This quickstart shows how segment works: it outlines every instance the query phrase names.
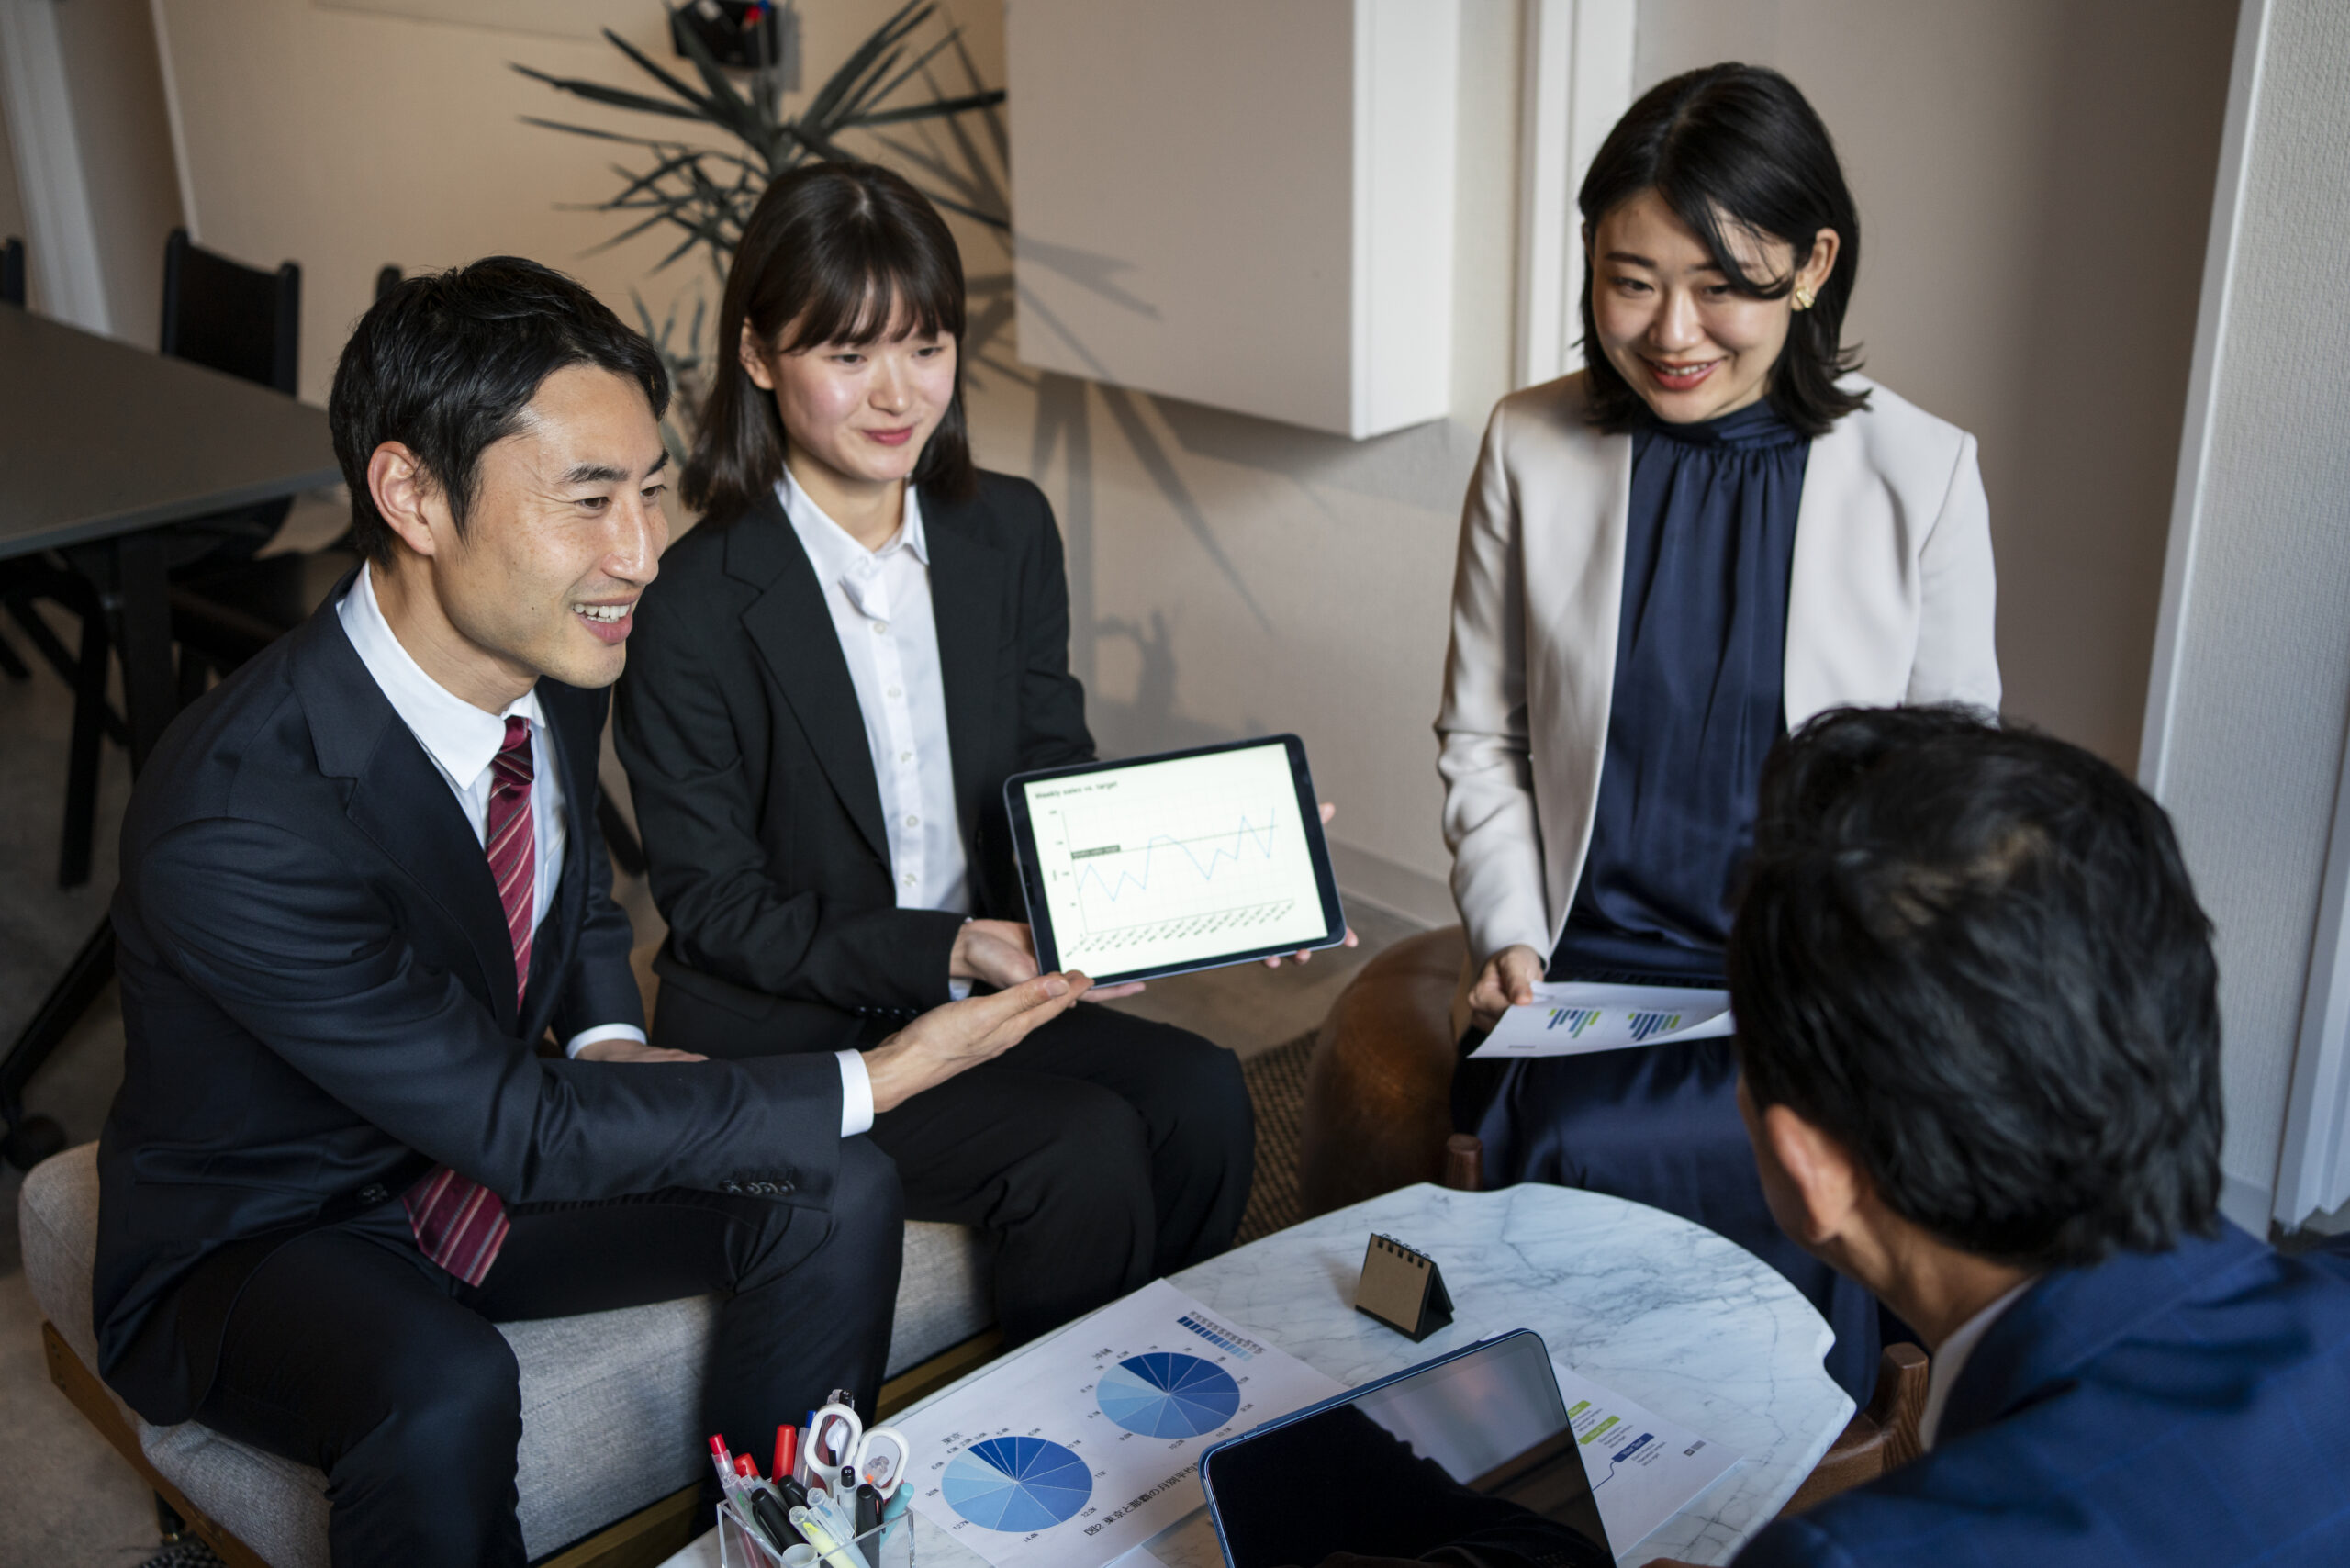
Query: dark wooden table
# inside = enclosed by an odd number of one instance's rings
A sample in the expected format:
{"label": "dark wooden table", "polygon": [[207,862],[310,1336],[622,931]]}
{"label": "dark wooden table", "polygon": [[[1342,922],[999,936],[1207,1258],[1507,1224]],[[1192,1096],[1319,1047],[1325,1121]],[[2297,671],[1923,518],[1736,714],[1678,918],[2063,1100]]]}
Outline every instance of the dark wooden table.
{"label": "dark wooden table", "polygon": [[[140,767],[173,715],[175,689],[167,577],[169,525],[289,496],[339,481],[325,413],[271,389],[92,334],[8,307],[0,307],[0,561],[55,551],[93,582],[123,669],[124,718],[133,771]],[[20,1165],[57,1134],[21,1114],[23,1085],[113,973],[112,928],[103,921],[0,1062],[0,1114],[7,1124],[6,1156]]]}

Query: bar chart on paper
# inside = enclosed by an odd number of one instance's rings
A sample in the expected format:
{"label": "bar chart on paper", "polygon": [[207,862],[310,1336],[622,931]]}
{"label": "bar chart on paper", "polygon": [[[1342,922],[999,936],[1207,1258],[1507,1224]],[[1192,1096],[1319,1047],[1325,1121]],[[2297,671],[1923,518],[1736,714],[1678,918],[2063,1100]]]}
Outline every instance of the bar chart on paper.
{"label": "bar chart on paper", "polygon": [[1059,962],[1098,974],[1126,972],[1320,936],[1324,924],[1318,887],[1283,746],[1273,744],[1026,785]]}

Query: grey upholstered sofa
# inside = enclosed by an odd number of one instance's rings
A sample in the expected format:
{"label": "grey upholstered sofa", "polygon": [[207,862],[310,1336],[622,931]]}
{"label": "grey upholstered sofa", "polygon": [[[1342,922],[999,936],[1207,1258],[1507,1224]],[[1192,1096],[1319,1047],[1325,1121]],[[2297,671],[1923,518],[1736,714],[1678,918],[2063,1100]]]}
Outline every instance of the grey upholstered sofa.
{"label": "grey upholstered sofa", "polygon": [[[503,1327],[520,1365],[524,1430],[520,1461],[522,1530],[534,1560],[588,1535],[699,1481],[697,1395],[715,1306],[710,1297]],[[165,1428],[147,1425],[84,1376],[77,1402],[103,1428],[106,1409],[91,1409],[93,1398],[109,1403],[155,1473],[271,1568],[327,1568],[324,1475],[213,1434],[193,1422]],[[20,1195],[19,1216],[28,1281],[44,1315],[82,1370],[96,1368],[91,1291],[97,1205],[95,1143],[62,1152],[28,1174]],[[909,1224],[890,1371],[893,1376],[984,1330],[990,1319],[984,1257],[977,1233],[953,1225]],[[78,1369],[58,1363],[59,1346],[50,1346],[51,1366],[62,1386]]]}

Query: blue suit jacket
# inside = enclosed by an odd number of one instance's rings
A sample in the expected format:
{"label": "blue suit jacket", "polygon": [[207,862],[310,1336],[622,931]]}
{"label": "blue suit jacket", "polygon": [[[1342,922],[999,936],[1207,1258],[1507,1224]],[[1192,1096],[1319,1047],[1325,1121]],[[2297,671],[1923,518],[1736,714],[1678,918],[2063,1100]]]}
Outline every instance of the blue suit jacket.
{"label": "blue suit jacket", "polygon": [[2350,1252],[2322,1252],[2288,1260],[2231,1226],[2214,1239],[2190,1239],[2165,1254],[2123,1254],[2100,1266],[2046,1277],[1992,1324],[1951,1389],[1936,1449],[1882,1479],[1764,1531],[1738,1560],[1740,1568],[1805,1565],[2177,1564],[2181,1568],[2350,1564]]}
{"label": "blue suit jacket", "polygon": [[177,719],[140,779],[122,831],[122,880],[113,906],[127,1041],[124,1081],[102,1134],[95,1313],[103,1377],[141,1415],[162,1425],[186,1418],[209,1387],[226,1316],[252,1269],[292,1236],[389,1202],[432,1166],[447,1164],[512,1202],[597,1199],[675,1186],[725,1190],[755,1182],[793,1205],[829,1208],[839,1153],[839,1069],[823,1056],[635,1067],[540,1057],[542,1036],[642,1018],[625,913],[615,905],[593,805],[604,693],[539,682],[570,815],[558,896],[539,927],[519,1009],[512,949],[485,854],[454,796],[356,655],[333,607],[340,592],[308,620]]}

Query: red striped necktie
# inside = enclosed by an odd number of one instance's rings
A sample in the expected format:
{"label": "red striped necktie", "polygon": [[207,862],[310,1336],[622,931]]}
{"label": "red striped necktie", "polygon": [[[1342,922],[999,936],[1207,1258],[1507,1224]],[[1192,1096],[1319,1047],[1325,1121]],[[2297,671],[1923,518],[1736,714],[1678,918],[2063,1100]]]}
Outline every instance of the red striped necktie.
{"label": "red striped necktie", "polygon": [[[518,1012],[526,991],[532,941],[535,881],[535,846],[531,795],[533,774],[531,721],[516,715],[507,719],[504,744],[492,762],[493,780],[485,839],[486,855],[498,892],[513,955]],[[510,1227],[498,1194],[443,1166],[409,1189],[402,1199],[419,1246],[430,1260],[469,1285],[478,1286],[487,1274]]]}

